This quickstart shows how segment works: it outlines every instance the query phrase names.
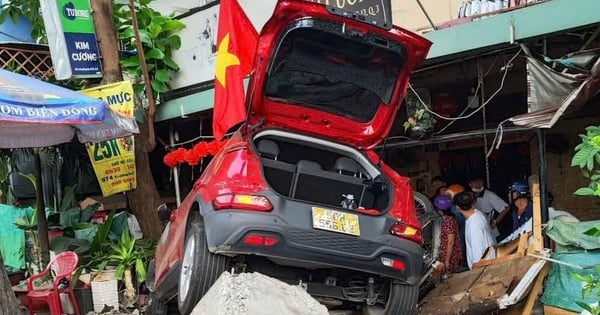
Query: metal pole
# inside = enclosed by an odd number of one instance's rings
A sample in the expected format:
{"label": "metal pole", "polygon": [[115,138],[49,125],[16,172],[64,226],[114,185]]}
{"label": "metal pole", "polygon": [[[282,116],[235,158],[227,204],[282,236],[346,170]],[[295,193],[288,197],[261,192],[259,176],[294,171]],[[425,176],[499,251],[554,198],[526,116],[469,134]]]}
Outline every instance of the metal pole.
{"label": "metal pole", "polygon": [[[538,140],[539,162],[539,178],[540,196],[542,224],[546,224],[549,218],[548,205],[547,182],[547,157],[546,152],[546,131],[543,129],[537,129],[536,131]],[[545,248],[549,248],[550,244],[548,236],[544,236],[544,244]]]}
{"label": "metal pole", "polygon": [[[179,207],[181,203],[181,197],[180,188],[179,177],[178,166],[176,166],[172,169],[173,173],[173,178],[175,189],[176,201],[177,207]],[[172,147],[175,143],[173,125],[169,125],[169,142]]]}
{"label": "metal pole", "polygon": [[416,1],[420,7],[427,19],[430,24],[435,31],[437,28],[435,24],[433,22],[422,4],[420,0],[416,0]]}
{"label": "metal pole", "polygon": [[40,152],[40,148],[34,148],[35,177],[36,209],[37,219],[37,231],[41,254],[42,268],[48,264],[50,260],[49,255],[49,242],[44,198],[43,193],[42,170]]}

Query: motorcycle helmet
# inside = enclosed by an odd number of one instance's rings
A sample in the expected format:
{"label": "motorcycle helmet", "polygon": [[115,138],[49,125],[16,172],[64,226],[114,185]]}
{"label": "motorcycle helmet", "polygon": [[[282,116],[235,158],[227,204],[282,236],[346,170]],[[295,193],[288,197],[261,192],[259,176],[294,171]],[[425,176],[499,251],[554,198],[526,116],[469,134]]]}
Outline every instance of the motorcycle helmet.
{"label": "motorcycle helmet", "polygon": [[453,202],[451,198],[445,195],[439,195],[435,197],[434,201],[434,205],[437,209],[445,211],[451,208],[453,204]]}
{"label": "motorcycle helmet", "polygon": [[522,180],[520,180],[515,182],[509,186],[509,190],[511,193],[514,192],[518,193],[519,198],[520,197],[529,197],[529,186],[527,182]]}
{"label": "motorcycle helmet", "polygon": [[453,184],[449,186],[446,191],[446,195],[452,199],[457,195],[465,190],[463,186],[459,184]]}

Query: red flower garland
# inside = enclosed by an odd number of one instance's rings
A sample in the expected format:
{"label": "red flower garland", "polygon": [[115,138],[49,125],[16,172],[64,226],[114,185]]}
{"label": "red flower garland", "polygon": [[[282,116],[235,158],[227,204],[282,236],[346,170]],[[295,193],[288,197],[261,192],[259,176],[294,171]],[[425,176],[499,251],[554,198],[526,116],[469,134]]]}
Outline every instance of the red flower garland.
{"label": "red flower garland", "polygon": [[226,141],[218,141],[214,140],[209,142],[200,142],[195,145],[192,149],[188,150],[184,148],[179,148],[166,154],[163,159],[163,162],[170,168],[174,167],[181,163],[186,163],[192,166],[197,165],[204,157],[217,154],[224,145]]}

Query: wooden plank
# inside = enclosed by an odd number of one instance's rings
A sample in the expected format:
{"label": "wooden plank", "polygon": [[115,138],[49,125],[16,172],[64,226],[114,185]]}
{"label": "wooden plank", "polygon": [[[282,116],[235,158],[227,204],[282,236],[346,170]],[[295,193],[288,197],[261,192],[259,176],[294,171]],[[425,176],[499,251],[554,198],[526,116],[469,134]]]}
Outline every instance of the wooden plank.
{"label": "wooden plank", "polygon": [[539,187],[539,180],[537,175],[533,175],[529,177],[530,191],[532,196],[533,206],[533,248],[535,252],[542,252],[544,247],[544,243],[542,235],[542,226],[540,190]]}
{"label": "wooden plank", "polygon": [[[497,252],[498,257],[491,259],[483,259],[473,264],[473,269],[482,267],[498,263],[525,256],[527,250],[527,246],[529,235],[529,233],[525,233],[520,236],[516,250],[515,249],[514,244],[509,243],[508,246],[509,251],[505,250],[501,250],[503,247],[498,248]],[[493,247],[487,250],[495,250]]]}
{"label": "wooden plank", "polygon": [[543,284],[545,279],[548,274],[550,263],[546,263],[538,275],[529,294],[521,315],[528,315],[533,313],[533,309],[536,301],[539,295],[543,289]]}

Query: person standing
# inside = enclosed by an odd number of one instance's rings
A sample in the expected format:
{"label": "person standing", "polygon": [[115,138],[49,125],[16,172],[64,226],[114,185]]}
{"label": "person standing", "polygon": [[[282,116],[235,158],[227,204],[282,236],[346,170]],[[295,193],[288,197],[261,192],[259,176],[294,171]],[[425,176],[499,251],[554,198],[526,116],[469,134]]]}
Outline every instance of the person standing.
{"label": "person standing", "polygon": [[507,215],[510,213],[510,207],[506,202],[495,193],[484,186],[484,182],[481,178],[477,177],[471,180],[468,184],[471,189],[476,195],[475,207],[485,215],[493,231],[497,231],[497,235],[499,240],[503,239],[512,232],[512,221],[511,216]]}
{"label": "person standing", "polygon": [[475,199],[474,192],[466,191],[455,196],[454,201],[460,213],[466,218],[465,227],[465,237],[467,264],[470,270],[472,268],[474,263],[478,262],[489,247],[495,245],[496,241],[493,235],[489,224],[484,214],[477,210],[474,205]]}
{"label": "person standing", "polygon": [[462,264],[463,256],[460,240],[458,222],[451,213],[451,209],[453,205],[453,201],[446,195],[437,195],[434,200],[434,205],[437,211],[442,217],[442,222],[440,240],[440,246],[439,259],[443,264],[443,273],[454,273],[459,271]]}
{"label": "person standing", "polygon": [[530,198],[529,185],[524,181],[515,181],[509,188],[512,206],[512,232],[517,230],[521,226],[527,222],[528,220],[532,218],[533,210],[533,203]]}

